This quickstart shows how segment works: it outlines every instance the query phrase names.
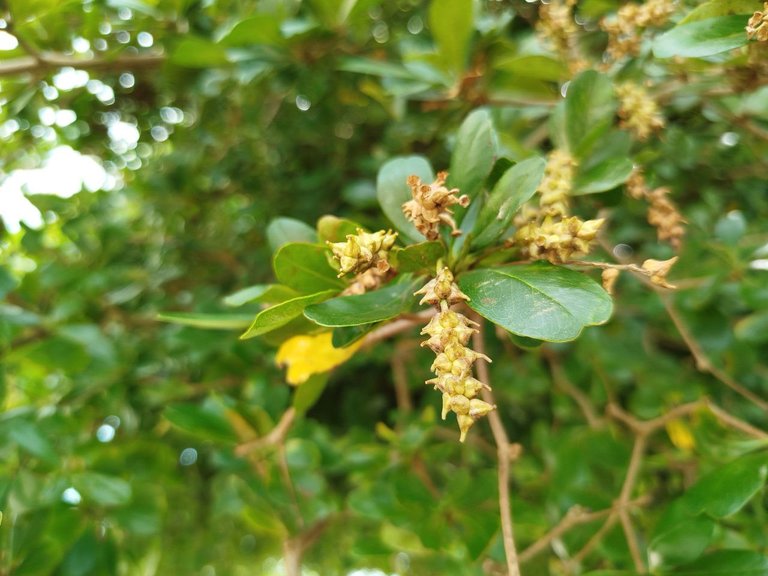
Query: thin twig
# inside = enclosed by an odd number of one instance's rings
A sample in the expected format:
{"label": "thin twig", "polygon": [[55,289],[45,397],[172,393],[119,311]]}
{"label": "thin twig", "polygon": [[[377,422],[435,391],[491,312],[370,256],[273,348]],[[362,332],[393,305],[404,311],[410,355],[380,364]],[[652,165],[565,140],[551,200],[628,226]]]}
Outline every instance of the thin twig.
{"label": "thin twig", "polygon": [[[511,445],[497,410],[493,410],[487,415],[497,449],[498,466],[499,502],[503,541],[507,565],[508,576],[521,576],[514,536],[511,503],[509,488],[510,465],[511,457],[518,450]],[[479,323],[478,331],[473,337],[473,342],[476,352],[480,354],[485,354],[485,344],[483,336],[484,322],[480,316],[475,314],[475,321]],[[481,358],[476,363],[478,376],[481,381],[490,386],[490,380],[487,362]],[[490,404],[495,404],[492,392],[484,389],[482,393],[483,399]]]}
{"label": "thin twig", "polygon": [[575,386],[567,377],[555,353],[549,347],[541,347],[541,353],[549,365],[554,384],[574,400],[584,415],[590,428],[597,428],[601,423],[600,418],[598,417],[590,399],[583,391]]}
{"label": "thin twig", "polygon": [[379,328],[373,331],[364,337],[362,342],[362,346],[370,346],[381,341],[395,336],[416,326],[419,326],[436,314],[436,310],[432,308],[424,311],[418,314],[410,315],[407,317],[402,317]]}
{"label": "thin twig", "polygon": [[283,442],[296,416],[295,408],[291,407],[287,409],[273,429],[265,436],[242,443],[235,448],[235,454],[238,456],[243,456],[255,451],[265,448],[279,445]]}
{"label": "thin twig", "polygon": [[407,341],[401,341],[396,345],[394,354],[391,359],[391,367],[394,384],[396,400],[399,412],[406,414],[410,413],[413,407],[408,384],[408,375],[406,367],[406,360],[411,347],[411,343]]}
{"label": "thin twig", "polygon": [[740,395],[752,402],[763,410],[768,412],[768,403],[764,400],[737,382],[729,375],[715,366],[683,321],[680,315],[668,294],[659,292],[659,296],[666,311],[695,360],[696,366],[699,371],[708,373]]}
{"label": "thin twig", "polygon": [[0,76],[29,73],[37,73],[67,67],[82,70],[133,70],[151,68],[158,66],[167,60],[164,54],[126,55],[115,58],[86,58],[76,57],[55,53],[37,53],[33,56],[24,56],[0,62]]}

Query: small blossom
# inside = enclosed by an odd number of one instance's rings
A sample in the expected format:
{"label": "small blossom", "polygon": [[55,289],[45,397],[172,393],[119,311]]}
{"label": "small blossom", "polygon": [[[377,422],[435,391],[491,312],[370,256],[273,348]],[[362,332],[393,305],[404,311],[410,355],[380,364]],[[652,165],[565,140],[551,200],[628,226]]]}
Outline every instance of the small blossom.
{"label": "small blossom", "polygon": [[357,229],[357,235],[347,235],[345,242],[327,243],[331,249],[334,258],[338,263],[340,268],[339,277],[351,272],[359,274],[375,266],[382,272],[389,270],[390,266],[387,260],[388,252],[393,246],[397,236],[396,232],[380,230],[374,233],[366,233],[361,229]]}
{"label": "small blossom", "polygon": [[636,136],[638,140],[644,141],[653,133],[664,127],[664,120],[656,103],[644,88],[631,82],[627,82],[616,86],[616,92],[620,102],[618,113],[621,120],[621,126]]}
{"label": "small blossom", "polygon": [[764,7],[763,11],[755,11],[752,17],[751,16],[746,27],[746,31],[749,39],[756,39],[757,41],[766,42],[768,41],[768,2],[764,2]]}
{"label": "small blossom", "polygon": [[403,213],[428,240],[435,240],[439,238],[439,227],[441,223],[450,226],[452,235],[457,236],[461,234],[452,215],[450,207],[457,204],[463,207],[469,206],[470,199],[467,195],[457,196],[459,189],[446,189],[445,184],[448,172],[439,172],[433,184],[424,184],[418,176],[413,175],[408,177],[407,181],[412,193],[412,199],[406,202],[402,206]]}

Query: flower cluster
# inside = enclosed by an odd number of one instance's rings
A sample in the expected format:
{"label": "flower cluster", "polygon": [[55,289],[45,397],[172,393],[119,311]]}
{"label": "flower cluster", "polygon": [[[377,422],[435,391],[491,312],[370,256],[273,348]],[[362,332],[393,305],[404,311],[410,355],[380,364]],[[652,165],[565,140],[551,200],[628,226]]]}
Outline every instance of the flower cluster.
{"label": "flower cluster", "polygon": [[676,249],[680,248],[685,231],[684,225],[685,221],[674,203],[669,199],[670,189],[663,187],[650,189],[646,184],[643,174],[636,170],[627,182],[627,190],[634,199],[645,199],[649,204],[647,216],[648,222],[656,228],[658,240],[667,242]]}
{"label": "flower cluster", "polygon": [[633,56],[639,53],[642,40],[641,33],[643,29],[650,27],[657,27],[665,24],[675,8],[672,0],[649,0],[641,4],[630,3],[622,6],[618,11],[615,18],[601,20],[601,28],[608,33],[609,37],[607,52],[608,56],[615,60],[628,56]]}
{"label": "flower cluster", "polygon": [[560,150],[554,150],[549,156],[544,177],[539,187],[540,203],[538,210],[524,209],[515,221],[517,230],[510,243],[520,247],[524,255],[533,259],[547,259],[554,263],[563,263],[576,256],[586,255],[604,220],[600,219],[583,221],[575,216],[569,216],[569,197],[572,186],[575,162],[568,154]]}
{"label": "flower cluster", "polygon": [[755,11],[753,15],[749,20],[746,29],[749,38],[764,42],[768,42],[768,2],[764,2],[764,7],[763,11]]}
{"label": "flower cluster", "polygon": [[383,271],[389,270],[390,266],[387,259],[388,252],[394,244],[397,234],[390,230],[386,231],[382,230],[372,233],[367,233],[358,227],[356,235],[346,235],[346,242],[328,242],[334,258],[338,263],[340,268],[339,277],[351,272],[358,274],[375,267]]}
{"label": "flower cluster", "polygon": [[620,102],[618,113],[621,120],[621,126],[627,129],[640,140],[644,141],[654,132],[664,127],[664,121],[657,104],[643,87],[633,83],[628,82],[616,86],[616,93]]}
{"label": "flower cluster", "polygon": [[397,234],[389,230],[381,230],[374,233],[367,233],[358,227],[356,235],[346,235],[346,242],[327,242],[332,252],[333,257],[339,265],[340,271],[338,275],[340,277],[351,272],[356,274],[354,281],[344,290],[343,295],[360,294],[377,288],[392,275],[391,267],[388,261],[388,253],[394,244]]}
{"label": "flower cluster", "polygon": [[578,30],[573,13],[574,0],[553,0],[547,3],[542,3],[539,8],[539,19],[536,28],[541,37],[549,41],[562,58],[569,63],[571,72],[575,73],[586,68],[587,62],[579,55],[578,36]]}
{"label": "flower cluster", "polygon": [[408,177],[407,181],[412,193],[412,200],[405,202],[402,206],[403,213],[428,240],[436,240],[439,236],[439,226],[441,222],[450,226],[452,235],[457,236],[461,234],[452,215],[450,207],[457,204],[463,207],[469,206],[470,198],[465,195],[457,196],[459,189],[446,189],[445,184],[448,173],[443,171],[438,173],[435,181],[431,184],[424,184],[418,176],[412,175]]}
{"label": "flower cluster", "polygon": [[489,358],[466,347],[471,336],[476,332],[476,324],[461,314],[450,309],[451,305],[470,300],[453,281],[453,273],[446,267],[439,270],[435,278],[415,293],[423,295],[422,304],[428,303],[438,308],[438,312],[422,330],[421,334],[430,336],[422,345],[430,348],[436,355],[431,369],[437,377],[426,381],[442,392],[442,418],[445,419],[449,411],[456,413],[460,431],[460,441],[464,443],[467,433],[476,420],[492,411],[496,407],[476,397],[483,388],[490,390],[489,386],[472,377],[472,367],[475,361],[480,358],[490,362]]}

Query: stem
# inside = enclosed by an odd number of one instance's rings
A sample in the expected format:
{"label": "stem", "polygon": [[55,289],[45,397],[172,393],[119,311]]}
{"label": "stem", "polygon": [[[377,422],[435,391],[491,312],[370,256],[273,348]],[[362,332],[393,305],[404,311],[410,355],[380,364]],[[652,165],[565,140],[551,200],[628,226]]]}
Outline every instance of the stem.
{"label": "stem", "polygon": [[[494,410],[487,415],[497,449],[498,468],[499,502],[503,541],[507,565],[507,576],[521,576],[514,536],[511,503],[509,487],[510,461],[517,450],[511,446],[509,440],[498,412]],[[478,332],[472,337],[476,353],[485,354],[485,344],[483,334],[484,323],[481,317],[476,315],[475,321],[479,323]],[[481,381],[490,386],[490,380],[487,362],[481,358],[476,363],[478,376]],[[492,393],[486,389],[481,392],[483,400],[491,404],[495,404]]]}

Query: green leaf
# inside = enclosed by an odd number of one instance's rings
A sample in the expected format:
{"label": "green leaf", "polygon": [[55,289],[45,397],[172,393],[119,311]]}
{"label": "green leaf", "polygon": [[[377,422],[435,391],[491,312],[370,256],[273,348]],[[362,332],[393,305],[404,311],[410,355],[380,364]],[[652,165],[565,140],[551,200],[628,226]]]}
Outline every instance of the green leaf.
{"label": "green leaf", "polygon": [[596,193],[608,191],[625,182],[629,178],[634,166],[632,161],[626,157],[614,157],[584,170],[578,171],[575,179],[573,195],[580,195]]}
{"label": "green leaf", "polygon": [[442,61],[448,70],[458,73],[464,70],[467,62],[468,45],[472,35],[474,25],[473,0],[432,0],[429,9],[429,26]]}
{"label": "green leaf", "polygon": [[23,450],[49,464],[55,464],[59,462],[59,456],[50,441],[40,430],[38,425],[27,420],[19,418],[15,418],[5,423],[8,427],[8,436],[14,442]]}
{"label": "green leaf", "polygon": [[358,224],[350,220],[341,218],[331,215],[325,215],[318,220],[317,227],[317,234],[321,242],[341,242],[345,241],[347,235],[355,235],[358,228],[363,228]]}
{"label": "green leaf", "polygon": [[342,290],[346,283],[336,277],[337,272],[331,267],[328,258],[329,250],[324,246],[302,243],[290,243],[281,247],[276,253],[273,260],[273,267],[277,278],[279,282],[304,294],[309,294],[330,289]]}
{"label": "green leaf", "polygon": [[308,380],[297,387],[292,400],[292,405],[300,416],[307,412],[317,401],[321,396],[326,386],[329,376],[329,372],[312,375]]}
{"label": "green leaf", "polygon": [[578,158],[583,158],[600,137],[612,124],[617,104],[614,95],[612,84],[608,77],[593,70],[587,70],[572,80],[568,88],[565,103],[565,128],[568,145],[571,154]]}
{"label": "green leaf", "polygon": [[373,330],[378,324],[376,323],[370,323],[357,326],[334,327],[332,334],[332,345],[336,348],[343,348],[348,346],[361,338]]}
{"label": "green leaf", "polygon": [[423,242],[424,237],[405,216],[402,211],[402,205],[413,197],[406,179],[411,175],[415,175],[421,178],[423,182],[430,183],[434,181],[435,176],[429,163],[426,159],[420,156],[396,157],[383,165],[379,171],[377,179],[377,197],[383,212],[406,239],[412,242]]}
{"label": "green leaf", "polygon": [[0,299],[4,298],[8,293],[16,288],[18,282],[4,266],[0,266]]}
{"label": "green leaf", "polygon": [[281,303],[261,311],[255,318],[246,332],[240,336],[240,339],[247,339],[265,334],[285,325],[295,318],[299,317],[307,306],[313,304],[326,300],[337,294],[338,290],[333,289],[294,298]]}
{"label": "green leaf", "polygon": [[418,79],[409,70],[402,66],[388,61],[359,57],[348,57],[340,59],[337,69],[343,71],[362,74],[366,74],[388,78],[397,78],[407,80],[413,80]]}
{"label": "green leaf", "polygon": [[502,70],[513,73],[518,77],[525,77],[548,81],[555,82],[568,77],[568,70],[563,61],[542,55],[523,55],[500,61],[495,64],[494,70]]}
{"label": "green leaf", "polygon": [[94,472],[81,472],[83,473],[74,474],[71,478],[72,485],[81,493],[84,499],[84,504],[88,504],[90,501],[102,506],[122,506],[130,503],[132,496],[132,492],[131,485],[126,481],[118,477]]}
{"label": "green leaf", "polygon": [[316,231],[311,227],[303,222],[296,219],[283,217],[279,217],[272,220],[267,227],[266,232],[267,238],[271,249],[274,252],[284,245],[289,243],[296,242],[317,243],[318,239]]}
{"label": "green leaf", "polygon": [[653,53],[658,58],[685,57],[699,58],[711,56],[746,45],[749,41],[745,31],[746,21],[749,15],[732,15],[705,19],[678,26],[659,36],[653,41]]}
{"label": "green leaf", "polygon": [[612,302],[610,297],[599,285],[584,274],[562,267],[541,262],[535,264],[476,270],[462,275],[457,279],[461,290],[471,298],[469,306],[487,319],[515,334],[546,341],[566,341],[575,339],[586,326],[605,323],[612,313]]}
{"label": "green leaf", "polygon": [[489,111],[481,109],[475,111],[468,115],[459,129],[451,160],[449,173],[448,186],[459,188],[461,194],[465,194],[474,199],[481,190],[485,181],[492,169],[497,156],[498,140]]}
{"label": "green leaf", "polygon": [[204,404],[178,404],[167,407],[163,413],[164,417],[177,427],[193,435],[208,441],[220,441],[230,443],[236,442],[239,438],[231,425],[222,406],[208,399]]}
{"label": "green leaf", "polygon": [[275,45],[281,44],[284,39],[280,30],[280,21],[275,15],[271,14],[261,13],[240,21],[234,26],[228,34],[221,39],[221,44],[227,46]]}
{"label": "green leaf", "polygon": [[711,0],[698,6],[686,15],[678,24],[678,26],[701,20],[722,16],[741,14],[746,18],[751,15],[756,11],[762,9],[762,4],[761,0]]}
{"label": "green leaf", "polygon": [[476,247],[484,247],[496,241],[509,227],[514,215],[526,201],[534,195],[542,179],[547,162],[541,157],[534,157],[522,161],[506,171],[494,187],[482,208],[474,228],[475,237],[471,244]]}
{"label": "green leaf", "polygon": [[666,572],[663,574],[677,574],[691,576],[768,576],[768,556],[752,550],[718,550],[702,557],[692,563],[681,566],[670,572]]}
{"label": "green leaf", "polygon": [[227,306],[238,307],[252,302],[273,303],[278,303],[298,296],[299,294],[291,288],[278,284],[263,284],[247,287],[225,297],[222,302]]}
{"label": "green leaf", "polygon": [[756,453],[745,455],[719,468],[702,478],[683,495],[682,500],[687,510],[691,513],[705,513],[718,518],[724,518],[737,512],[758,492],[763,488],[768,477],[768,450]]}
{"label": "green leaf", "polygon": [[173,50],[169,59],[170,62],[180,66],[194,68],[205,68],[221,66],[228,63],[228,57],[225,48],[204,38],[193,36],[185,36],[176,46]]}
{"label": "green leaf", "polygon": [[736,323],[734,328],[734,332],[737,339],[743,342],[747,342],[757,344],[768,342],[768,311],[762,311],[750,315],[743,318]]}
{"label": "green leaf", "polygon": [[410,282],[401,282],[378,290],[360,295],[344,296],[338,297],[319,304],[308,306],[304,312],[306,317],[320,325],[331,327],[356,326],[390,319],[409,309],[414,300],[413,293],[418,288],[418,283]]}
{"label": "green leaf", "polygon": [[648,552],[654,567],[665,566],[672,566],[698,558],[711,542],[716,525],[714,521],[704,516],[693,517],[682,515],[679,511],[673,511],[672,515],[662,519],[657,529],[658,535],[653,538],[649,545]]}
{"label": "green leaf", "polygon": [[444,246],[439,242],[433,241],[409,245],[402,249],[396,249],[392,251],[391,258],[393,265],[400,273],[419,272],[434,272],[435,266],[438,260],[444,256]]}
{"label": "green leaf", "polygon": [[252,322],[252,316],[248,315],[228,314],[188,313],[165,312],[157,314],[156,320],[160,321],[206,329],[225,330],[241,329],[246,327]]}

